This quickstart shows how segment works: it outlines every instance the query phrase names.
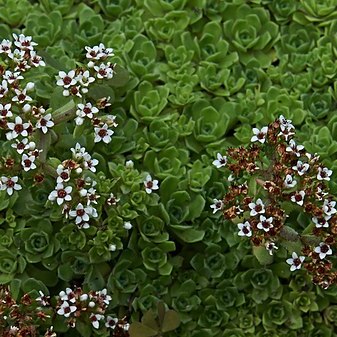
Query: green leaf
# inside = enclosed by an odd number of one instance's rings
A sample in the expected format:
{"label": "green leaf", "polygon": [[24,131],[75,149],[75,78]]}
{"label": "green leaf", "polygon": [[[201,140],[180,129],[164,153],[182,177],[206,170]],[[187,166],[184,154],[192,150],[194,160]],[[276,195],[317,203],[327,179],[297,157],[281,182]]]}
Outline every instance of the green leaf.
{"label": "green leaf", "polygon": [[[205,231],[203,230],[198,230],[191,228],[190,228],[187,226],[171,225],[170,227],[172,228],[174,233],[181,239],[185,242],[188,243],[192,243],[197,242],[202,240],[205,234]],[[186,227],[183,229],[181,229],[181,227]],[[178,227],[179,229],[176,228]]]}
{"label": "green leaf", "polygon": [[18,299],[19,291],[20,293],[21,280],[19,279],[13,279],[10,283],[10,290],[13,298],[16,300]]}
{"label": "green leaf", "polygon": [[180,324],[180,320],[179,316],[177,312],[173,310],[168,310],[165,314],[161,330],[164,332],[171,331],[177,328]]}
{"label": "green leaf", "polygon": [[130,337],[148,337],[157,336],[158,332],[158,331],[155,330],[138,322],[133,322],[130,326],[130,327],[128,331],[130,335]]}
{"label": "green leaf", "polygon": [[76,329],[80,334],[83,337],[89,337],[93,334],[92,333],[91,325],[86,322],[82,322],[81,320],[76,320]]}
{"label": "green leaf", "polygon": [[155,313],[151,310],[150,310],[146,312],[142,318],[142,320],[141,320],[143,324],[153,329],[154,330],[158,331],[159,329],[158,323],[156,319]]}
{"label": "green leaf", "polygon": [[261,265],[267,265],[272,263],[273,261],[273,256],[269,254],[265,247],[263,246],[258,246],[260,247],[253,246],[253,253],[256,258],[257,258]]}

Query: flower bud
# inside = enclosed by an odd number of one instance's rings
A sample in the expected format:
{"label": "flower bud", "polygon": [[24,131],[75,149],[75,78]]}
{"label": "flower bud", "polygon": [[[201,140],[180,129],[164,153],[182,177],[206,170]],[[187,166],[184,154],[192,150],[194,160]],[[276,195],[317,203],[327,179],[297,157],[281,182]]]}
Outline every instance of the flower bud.
{"label": "flower bud", "polygon": [[34,89],[35,85],[33,82],[28,82],[26,85],[26,90],[28,91],[32,91]]}

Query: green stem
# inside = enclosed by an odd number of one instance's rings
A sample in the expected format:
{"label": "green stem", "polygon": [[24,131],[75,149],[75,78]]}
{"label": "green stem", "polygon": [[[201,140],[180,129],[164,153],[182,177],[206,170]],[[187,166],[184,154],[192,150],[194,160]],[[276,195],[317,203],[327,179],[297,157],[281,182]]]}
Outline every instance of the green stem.
{"label": "green stem", "polygon": [[55,125],[71,120],[76,116],[76,106],[74,101],[72,100],[60,108],[54,111],[52,115]]}

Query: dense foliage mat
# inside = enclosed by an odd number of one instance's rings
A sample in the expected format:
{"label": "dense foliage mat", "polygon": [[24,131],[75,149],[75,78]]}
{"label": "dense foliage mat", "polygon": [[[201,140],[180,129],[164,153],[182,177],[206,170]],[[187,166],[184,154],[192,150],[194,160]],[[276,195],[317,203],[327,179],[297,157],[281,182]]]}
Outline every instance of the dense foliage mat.
{"label": "dense foliage mat", "polygon": [[[337,1],[285,0],[190,0],[131,0],[109,1],[43,0],[39,2],[24,0],[0,0],[0,178],[0,283],[7,286],[0,289],[0,330],[3,336],[24,327],[41,336],[163,336],[199,337],[288,336],[325,337],[336,336],[337,286],[321,287],[301,265],[304,260],[297,246],[286,245],[263,247],[265,256],[245,238],[251,229],[246,222],[224,218],[222,199],[231,186],[224,155],[228,150],[257,141],[261,130],[281,116],[296,129],[296,141],[305,148],[292,147],[293,152],[305,150],[320,157],[322,165],[317,170],[332,194],[336,193],[337,141],[336,86],[337,68]],[[301,207],[300,193],[286,209],[289,222],[298,231],[313,226],[313,220]],[[249,180],[251,210],[256,209],[256,179]],[[315,252],[321,256],[337,254],[322,244]],[[293,179],[288,177],[287,187],[292,187]]]}

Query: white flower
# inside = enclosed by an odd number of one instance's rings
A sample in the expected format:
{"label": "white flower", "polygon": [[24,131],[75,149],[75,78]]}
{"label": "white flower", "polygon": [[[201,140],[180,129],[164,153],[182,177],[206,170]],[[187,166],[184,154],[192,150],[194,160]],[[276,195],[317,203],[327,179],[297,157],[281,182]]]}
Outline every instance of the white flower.
{"label": "white flower", "polygon": [[295,179],[289,174],[287,174],[284,181],[284,187],[289,188],[290,188],[294,187],[297,183]]}
{"label": "white flower", "polygon": [[60,205],[65,201],[69,201],[73,198],[71,198],[72,187],[71,186],[63,187],[65,186],[61,183],[58,183],[54,191],[53,191],[49,194],[48,198],[50,201],[54,201],[56,199],[58,205]]}
{"label": "white flower", "polygon": [[295,251],[292,254],[292,258],[287,259],[286,262],[287,264],[291,265],[290,270],[291,271],[295,271],[296,269],[300,269],[302,264],[305,259],[305,257],[303,256],[299,256],[299,258]]}
{"label": "white flower", "polygon": [[4,38],[0,44],[0,54],[5,53],[9,54],[11,51],[12,42],[9,40],[5,39]]}
{"label": "white flower", "polygon": [[209,207],[213,209],[213,214],[214,214],[218,211],[223,209],[224,204],[222,200],[214,199],[213,200],[213,204]]}
{"label": "white flower", "polygon": [[12,98],[13,103],[14,102],[17,102],[21,104],[25,102],[26,101],[32,101],[32,99],[31,97],[26,95],[27,90],[25,89],[21,90],[17,89],[14,89],[16,95]]}
{"label": "white flower", "polygon": [[254,142],[259,141],[260,143],[264,143],[266,139],[266,136],[268,131],[268,127],[266,126],[260,130],[256,128],[253,128],[254,137],[253,135],[250,142]]}
{"label": "white flower", "polygon": [[126,222],[125,222],[123,226],[125,228],[123,229],[130,230],[132,228],[132,224],[128,221]]}
{"label": "white flower", "polygon": [[238,235],[240,236],[244,236],[251,237],[252,233],[250,224],[247,220],[245,223],[238,223],[237,225],[239,230]]}
{"label": "white flower", "polygon": [[332,170],[327,169],[329,168],[323,167],[325,168],[319,167],[318,170],[317,179],[320,180],[325,180],[329,181],[330,179],[331,174],[332,176]]}
{"label": "white flower", "polygon": [[0,119],[10,117],[14,116],[13,115],[11,111],[11,103],[7,103],[9,104],[0,104]]}
{"label": "white flower", "polygon": [[72,70],[67,73],[63,71],[59,71],[59,72],[58,76],[56,76],[57,82],[55,83],[59,86],[62,86],[67,89],[68,88],[71,86],[74,86],[77,82],[75,78],[75,72],[76,71]]}
{"label": "white flower", "polygon": [[319,254],[320,259],[324,259],[326,256],[327,255],[332,255],[332,251],[329,245],[324,242],[320,242],[319,246],[315,247],[314,252],[317,252],[315,253]]}
{"label": "white flower", "polygon": [[26,172],[32,169],[35,169],[36,167],[35,163],[34,162],[36,157],[34,156],[29,156],[25,154],[23,154],[21,164],[23,168]]}
{"label": "white flower", "polygon": [[109,305],[109,303],[111,300],[112,299],[110,295],[107,295],[107,289],[105,288],[102,290],[97,292],[97,294],[103,301],[106,305]]}
{"label": "white flower", "polygon": [[40,302],[42,306],[47,306],[49,303],[48,298],[50,297],[45,295],[44,294],[40,289],[39,292],[40,296],[36,298],[37,299],[35,300]]}
{"label": "white flower", "polygon": [[56,179],[57,184],[58,184],[69,181],[70,179],[70,173],[71,173],[69,169],[64,167],[62,164],[59,164],[56,171],[58,175],[57,180]]}
{"label": "white flower", "polygon": [[325,196],[329,194],[328,193],[323,191],[320,187],[318,187],[316,193],[315,191],[315,196],[318,200],[322,201]]}
{"label": "white flower", "polygon": [[81,89],[83,93],[87,93],[88,91],[88,86],[95,81],[95,78],[91,76],[88,70],[87,70],[82,73],[81,73],[75,78],[77,82],[81,85],[82,88]]}
{"label": "white flower", "polygon": [[261,229],[265,231],[265,232],[269,232],[270,229],[274,227],[272,223],[273,219],[273,217],[269,217],[268,220],[265,216],[261,215],[260,216],[260,221],[257,226],[258,229]]}
{"label": "white flower", "polygon": [[112,251],[116,251],[117,247],[115,244],[109,244],[108,250],[114,252]]}
{"label": "white flower", "polygon": [[102,140],[106,143],[110,143],[111,141],[111,137],[114,133],[115,132],[109,129],[107,124],[104,124],[101,128],[97,128],[97,127],[94,128],[95,134],[94,143],[99,142]]}
{"label": "white flower", "polygon": [[84,167],[92,172],[96,172],[96,170],[95,166],[97,166],[99,162],[97,159],[92,159],[90,155],[91,154],[86,153],[83,157],[84,161]]}
{"label": "white flower", "polygon": [[[11,50],[8,54],[8,57],[12,59],[15,63],[20,63],[25,60],[24,59],[25,54],[26,54],[24,50],[21,50],[17,48],[12,52]],[[16,68],[15,70],[17,70]]]}
{"label": "white flower", "polygon": [[68,301],[74,303],[76,302],[76,296],[72,289],[67,287],[66,290],[67,291],[61,291],[59,294],[60,299],[63,301]]}
{"label": "white flower", "polygon": [[266,249],[270,255],[273,255],[273,251],[278,249],[278,248],[274,242],[267,242],[265,245]]}
{"label": "white flower", "polygon": [[60,315],[62,315],[67,318],[69,317],[71,313],[75,312],[77,309],[77,307],[73,305],[68,305],[70,304],[66,301],[64,301],[57,312]]}
{"label": "white flower", "polygon": [[27,129],[29,128],[30,124],[28,123],[23,123],[22,118],[19,116],[18,115],[15,119],[15,123],[9,122],[11,123],[7,123],[7,127],[11,130],[13,130],[5,134],[8,140],[11,140],[18,137],[20,135],[24,137],[27,137],[28,135]]}
{"label": "white flower", "polygon": [[316,228],[322,228],[322,227],[326,228],[330,227],[329,226],[328,220],[332,217],[329,215],[325,215],[324,217],[316,218],[318,217],[313,217],[312,220],[314,223]]}
{"label": "white flower", "polygon": [[301,161],[297,161],[297,162],[296,166],[293,166],[292,169],[296,171],[297,171],[300,176],[304,175],[309,169],[309,165],[310,164],[304,163]]}
{"label": "white flower", "polygon": [[337,211],[335,208],[336,203],[335,201],[331,201],[330,199],[330,201],[326,199],[325,201],[324,199],[323,210],[326,215],[332,215],[336,213]]}
{"label": "white flower", "polygon": [[151,175],[147,175],[145,180],[144,183],[145,189],[148,194],[151,194],[153,190],[158,190],[159,188],[158,184],[158,180],[152,180],[152,179]]}
{"label": "white flower", "polygon": [[134,166],[134,162],[132,160],[128,160],[127,162],[126,160],[125,167],[132,169]]}
{"label": "white flower", "polygon": [[30,60],[29,60],[32,65],[36,67],[43,66],[45,66],[45,62],[43,60],[41,56],[37,55],[35,51],[30,51]]}
{"label": "white flower", "polygon": [[7,70],[3,76],[4,79],[7,80],[8,83],[11,84],[17,80],[23,79],[23,77],[20,72],[12,72],[8,70]]}
{"label": "white flower", "polygon": [[78,110],[77,108],[76,115],[78,116],[75,120],[75,121],[77,125],[82,125],[85,117],[92,119],[94,116],[99,110],[95,107],[93,107],[91,103],[86,103],[85,105],[83,104],[77,104]]}
{"label": "white flower", "polygon": [[115,328],[117,323],[118,323],[118,318],[114,318],[110,316],[107,316],[105,326],[108,328],[114,329]]}
{"label": "white flower", "polygon": [[92,209],[89,205],[89,207],[85,207],[80,203],[79,203],[76,208],[75,210],[71,210],[69,213],[69,216],[77,218],[75,220],[76,225],[81,224],[79,223],[83,222],[89,221],[90,216],[92,213]]}
{"label": "white flower", "polygon": [[249,208],[251,209],[250,214],[252,216],[256,216],[254,215],[265,213],[264,205],[261,199],[257,199],[256,203],[253,202],[248,204]]}
{"label": "white flower", "polygon": [[37,43],[33,42],[31,36],[26,36],[22,34],[17,35],[14,33],[13,32],[14,41],[14,45],[21,49],[25,51],[28,50],[33,50]]}
{"label": "white flower", "polygon": [[286,149],[287,152],[291,152],[295,154],[298,157],[302,156],[301,155],[300,151],[304,149],[304,146],[302,145],[296,145],[295,141],[294,140],[290,140],[289,142],[289,146]]}
{"label": "white flower", "polygon": [[292,122],[291,120],[287,120],[283,115],[280,115],[278,119],[280,123],[280,127],[282,131],[283,130],[286,128],[289,128],[294,129],[294,125],[293,127]]}
{"label": "white flower", "polygon": [[15,139],[16,143],[11,144],[11,147],[15,148],[19,154],[22,154],[25,150],[30,149],[33,144],[35,145],[35,143],[33,142],[28,143],[28,139],[27,138],[23,138],[20,142],[18,139]]}
{"label": "white flower", "polygon": [[40,119],[36,124],[36,128],[41,129],[44,134],[46,134],[48,132],[48,128],[50,128],[54,126],[54,122],[51,119],[51,114],[49,113]]}
{"label": "white flower", "polygon": [[102,79],[104,78],[109,79],[113,78],[113,71],[115,64],[111,64],[109,61],[107,64],[101,63],[100,66],[94,66],[94,70],[96,71],[96,75],[98,79]]}
{"label": "white flower", "polygon": [[218,168],[225,166],[227,163],[227,157],[225,156],[223,156],[219,153],[217,153],[217,159],[212,162],[212,164],[216,166]]}
{"label": "white flower", "polygon": [[4,80],[1,82],[0,89],[0,98],[2,98],[7,94],[8,90],[8,84],[6,80]]}
{"label": "white flower", "polygon": [[9,195],[11,196],[13,194],[14,190],[21,190],[22,188],[22,186],[16,183],[19,181],[17,176],[12,177],[8,177],[2,176],[0,182],[0,190],[6,190],[8,194]]}
{"label": "white flower", "polygon": [[75,159],[79,159],[84,157],[87,153],[85,148],[83,147],[78,143],[76,143],[75,148],[72,148],[70,149],[73,154],[73,156]]}
{"label": "white flower", "polygon": [[110,195],[108,199],[106,201],[109,206],[116,205],[119,201],[121,199],[117,199],[112,192],[111,194],[110,192]]}
{"label": "white flower", "polygon": [[104,316],[100,314],[94,314],[92,312],[89,318],[92,323],[93,327],[97,329],[99,328],[99,321],[105,318],[104,317]]}
{"label": "white flower", "polygon": [[304,202],[305,192],[302,190],[298,192],[295,192],[295,194],[291,196],[291,201],[292,201],[298,204],[298,205],[302,206]]}

